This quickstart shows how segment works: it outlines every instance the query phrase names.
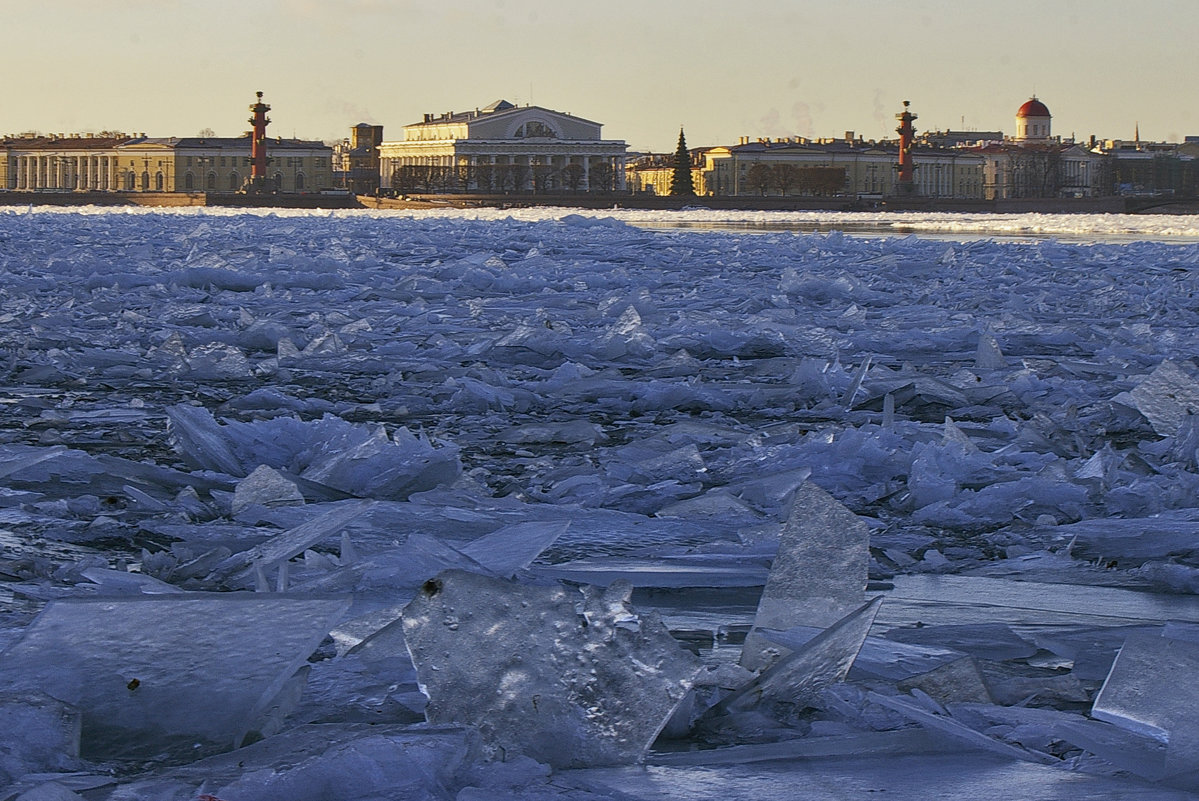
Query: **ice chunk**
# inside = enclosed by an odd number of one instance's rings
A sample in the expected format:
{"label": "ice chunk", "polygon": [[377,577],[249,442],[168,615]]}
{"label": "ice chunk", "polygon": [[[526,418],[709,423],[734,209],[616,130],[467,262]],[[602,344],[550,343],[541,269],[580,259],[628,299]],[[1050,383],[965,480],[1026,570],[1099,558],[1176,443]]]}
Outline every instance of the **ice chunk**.
{"label": "ice chunk", "polygon": [[944,750],[943,741],[918,730],[904,729],[895,731],[867,732],[827,736],[813,736],[776,742],[739,745],[703,750],[653,754],[647,760],[647,764],[663,766],[686,766],[741,765],[764,761],[793,760],[834,757],[880,757],[884,755],[929,753]]}
{"label": "ice chunk", "polygon": [[218,576],[231,576],[235,579],[243,579],[252,574],[256,568],[265,570],[278,566],[324,540],[333,536],[356,519],[368,512],[377,504],[373,501],[358,500],[339,504],[303,524],[277,535],[269,541],[234,555],[220,564],[213,573]]}
{"label": "ice chunk", "polygon": [[970,702],[986,704],[992,703],[990,692],[974,657],[966,656],[938,667],[926,673],[908,678],[898,683],[897,689],[906,692],[917,688],[942,705],[954,702]]}
{"label": "ice chunk", "polygon": [[39,785],[16,796],[15,801],[83,801],[83,797],[71,790],[63,784],[51,781]]}
{"label": "ice chunk", "polygon": [[886,638],[905,643],[932,646],[938,646],[972,654],[978,657],[998,661],[1030,657],[1038,651],[1036,645],[1016,635],[1009,626],[999,623],[980,623],[976,624],[925,626],[892,629],[885,634]]}
{"label": "ice chunk", "polygon": [[80,748],[81,722],[79,710],[40,692],[0,695],[0,732],[6,733],[6,739],[0,751],[0,786],[31,773],[44,773],[76,769]]}
{"label": "ice chunk", "polygon": [[68,451],[65,446],[57,445],[47,448],[39,448],[13,452],[7,447],[0,454],[4,460],[0,462],[0,479],[16,474],[30,467],[54,458]]}
{"label": "ice chunk", "polygon": [[[948,649],[899,643],[880,637],[868,636],[854,662],[853,671],[867,674],[872,677],[899,680],[921,675],[961,658],[963,653]],[[821,632],[818,627],[798,626],[784,631],[762,630],[762,634],[771,641],[792,650],[797,650]]]}
{"label": "ice chunk", "polygon": [[451,569],[426,582],[402,616],[404,633],[421,685],[429,699],[426,714],[430,723],[464,723],[478,726],[491,752],[497,756],[523,754],[559,768],[638,762],[689,690],[699,661],[680,647],[655,616],[638,617],[626,605],[631,588],[626,582],[606,589],[528,586]]}
{"label": "ice chunk", "polygon": [[1141,735],[1167,742],[1166,769],[1169,774],[1199,769],[1199,721],[1193,713],[1199,703],[1199,643],[1134,632],[1127,638],[1094,702],[1092,716]]}
{"label": "ice chunk", "polygon": [[967,726],[951,717],[933,713],[909,700],[871,692],[868,697],[874,702],[898,712],[931,730],[945,735],[968,746],[989,751],[1016,759],[1051,764],[1058,761],[1049,756],[1020,748],[990,737]]}
{"label": "ice chunk", "polygon": [[0,656],[0,681],[16,692],[41,692],[78,708],[82,715],[82,754],[89,759],[142,758],[164,753],[191,757],[238,746],[276,702],[278,696],[350,603],[344,600],[314,600],[232,593],[190,594],[49,603],[17,642]]}
{"label": "ice chunk", "polygon": [[1165,744],[1152,738],[1142,737],[1108,723],[1094,720],[1064,722],[1055,726],[1055,733],[1063,739],[1098,756],[1116,767],[1142,777],[1155,781],[1165,778],[1167,774],[1166,765]]}
{"label": "ice chunk", "polygon": [[111,797],[125,799],[247,799],[262,801],[327,801],[331,799],[434,799],[453,798],[452,788],[462,782],[462,773],[479,758],[479,736],[465,727],[412,727],[383,724],[340,723],[302,725],[230,753],[212,756],[190,764],[160,771],[155,775],[122,784]]}
{"label": "ice chunk", "polygon": [[993,370],[1006,368],[1007,363],[996,339],[992,334],[984,332],[979,337],[975,360],[975,367],[981,370]]}
{"label": "ice chunk", "polygon": [[253,504],[268,506],[301,505],[306,502],[296,483],[281,475],[277,470],[265,465],[261,465],[236,485],[231,510],[234,515]]}
{"label": "ice chunk", "polygon": [[569,521],[519,523],[505,527],[471,542],[458,550],[498,576],[509,577],[530,565],[538,556],[564,533],[570,525]]}
{"label": "ice chunk", "polygon": [[868,575],[869,555],[869,530],[865,523],[820,487],[808,482],[796,489],[789,518],[780,535],[780,544],[759,603],[754,625],[743,647],[741,664],[752,671],[772,664],[779,654],[758,632],[760,628],[785,629],[798,625],[828,627],[863,602]]}
{"label": "ice chunk", "polygon": [[1136,409],[1148,420],[1154,431],[1163,436],[1174,436],[1186,415],[1199,413],[1199,383],[1169,359],[1163,361],[1139,385],[1129,392],[1122,392],[1114,397],[1113,401]]}
{"label": "ice chunk", "polygon": [[844,680],[863,644],[883,599],[876,597],[840,620],[797,650],[782,657],[753,680],[719,702],[708,714],[715,714],[742,711],[751,707],[770,708],[780,704],[799,708],[813,700],[820,690]]}
{"label": "ice chunk", "polygon": [[245,476],[245,470],[211,413],[202,407],[181,404],[165,409],[171,428],[171,433],[185,457],[197,467],[225,473],[234,476]]}

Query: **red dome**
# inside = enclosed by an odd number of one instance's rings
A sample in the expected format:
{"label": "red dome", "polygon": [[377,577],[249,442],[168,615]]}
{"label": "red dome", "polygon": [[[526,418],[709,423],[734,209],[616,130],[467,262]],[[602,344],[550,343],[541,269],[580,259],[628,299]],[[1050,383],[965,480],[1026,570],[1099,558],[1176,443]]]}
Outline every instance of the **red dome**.
{"label": "red dome", "polygon": [[1049,110],[1045,105],[1034,97],[1022,105],[1017,112],[1016,118],[1042,117],[1051,117]]}

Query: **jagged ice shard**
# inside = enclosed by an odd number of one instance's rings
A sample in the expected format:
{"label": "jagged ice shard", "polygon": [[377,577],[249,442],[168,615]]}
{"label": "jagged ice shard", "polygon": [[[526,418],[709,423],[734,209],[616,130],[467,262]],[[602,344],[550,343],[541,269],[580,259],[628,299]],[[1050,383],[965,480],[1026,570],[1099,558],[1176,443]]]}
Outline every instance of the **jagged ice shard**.
{"label": "jagged ice shard", "polygon": [[864,602],[869,560],[869,530],[861,520],[828,493],[809,481],[796,489],[789,517],[780,534],[780,544],[759,603],[753,629],[746,638],[740,664],[750,670],[761,670],[778,658],[779,651],[757,631],[762,628],[783,630],[802,625],[826,628]]}
{"label": "jagged ice shard", "polygon": [[689,690],[700,663],[690,652],[684,651],[654,615],[638,616],[626,605],[631,586],[621,581],[608,588],[525,585],[450,569],[429,580],[403,613],[403,629],[422,689],[429,698],[425,716],[431,724],[459,723],[477,726],[491,755],[503,760],[525,755],[558,768],[577,768],[638,762]]}
{"label": "jagged ice shard", "polygon": [[146,758],[164,753],[189,758],[239,747],[269,717],[294,676],[349,605],[349,600],[304,599],[231,593],[192,593],[146,597],[59,601],[48,605],[19,640],[0,656],[0,685],[7,692],[40,692],[79,709],[82,716],[81,754],[89,759]]}
{"label": "jagged ice shard", "polygon": [[881,596],[871,600],[837,622],[796,650],[782,657],[756,677],[713,707],[712,713],[731,713],[755,707],[768,708],[779,706],[801,708],[821,690],[845,679],[866,638],[883,601]]}

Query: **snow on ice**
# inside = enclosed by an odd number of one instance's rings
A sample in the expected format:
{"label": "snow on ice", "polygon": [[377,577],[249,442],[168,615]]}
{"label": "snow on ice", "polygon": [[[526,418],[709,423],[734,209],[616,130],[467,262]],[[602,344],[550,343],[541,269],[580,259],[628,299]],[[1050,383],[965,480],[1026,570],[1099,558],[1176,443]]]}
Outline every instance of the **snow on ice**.
{"label": "snow on ice", "polygon": [[838,798],[886,789],[892,797],[1199,798],[1199,745],[1186,689],[1198,680],[1199,580],[1199,224],[1181,217],[486,210],[417,213],[24,208],[0,210],[0,720],[0,798],[104,801],[681,798]]}

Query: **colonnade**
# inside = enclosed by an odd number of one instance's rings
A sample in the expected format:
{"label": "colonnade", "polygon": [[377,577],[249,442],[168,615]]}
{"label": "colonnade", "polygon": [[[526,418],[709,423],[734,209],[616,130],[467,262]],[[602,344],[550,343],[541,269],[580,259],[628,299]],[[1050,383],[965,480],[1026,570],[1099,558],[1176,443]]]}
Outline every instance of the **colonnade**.
{"label": "colonnade", "polygon": [[[433,167],[449,170],[467,168],[471,175],[477,175],[480,168],[495,170],[516,167],[524,168],[529,171],[522,179],[523,186],[513,187],[519,191],[532,188],[534,180],[532,170],[539,167],[549,167],[558,172],[574,162],[583,168],[579,189],[585,191],[591,188],[591,170],[599,163],[605,164],[611,171],[612,186],[619,192],[626,188],[625,174],[626,156],[606,154],[555,154],[531,152],[525,153],[451,155],[409,156],[384,156],[381,160],[382,186],[391,188],[393,172],[402,167]],[[477,188],[477,181],[472,181],[476,186],[464,188]]]}
{"label": "colonnade", "polygon": [[16,180],[10,179],[11,189],[28,191],[41,190],[116,191],[120,188],[118,184],[118,157],[114,155],[24,155],[16,154],[12,156],[16,168],[11,170]]}

